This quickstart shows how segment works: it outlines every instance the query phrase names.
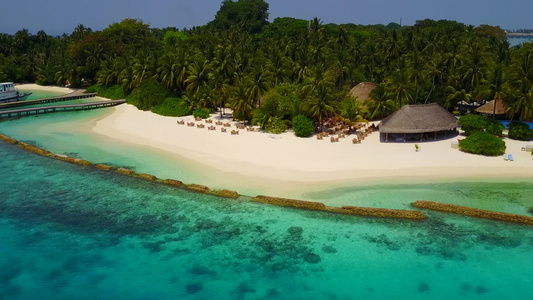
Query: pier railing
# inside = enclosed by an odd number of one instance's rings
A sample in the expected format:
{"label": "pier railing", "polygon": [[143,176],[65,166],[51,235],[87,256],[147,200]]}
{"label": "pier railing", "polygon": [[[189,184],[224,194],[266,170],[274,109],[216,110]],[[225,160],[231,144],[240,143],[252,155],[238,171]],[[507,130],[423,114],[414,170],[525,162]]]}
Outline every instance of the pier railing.
{"label": "pier railing", "polygon": [[34,105],[38,104],[49,103],[81,99],[91,98],[96,96],[96,93],[89,93],[73,92],[73,93],[61,96],[48,98],[38,99],[34,100],[18,101],[4,103],[0,103],[0,109],[15,107]]}
{"label": "pier railing", "polygon": [[19,117],[41,114],[56,112],[67,111],[72,111],[93,109],[114,106],[122,104],[126,102],[125,100],[112,100],[110,101],[103,101],[88,103],[78,104],[56,105],[36,107],[29,108],[25,108],[10,110],[0,111],[0,118]]}

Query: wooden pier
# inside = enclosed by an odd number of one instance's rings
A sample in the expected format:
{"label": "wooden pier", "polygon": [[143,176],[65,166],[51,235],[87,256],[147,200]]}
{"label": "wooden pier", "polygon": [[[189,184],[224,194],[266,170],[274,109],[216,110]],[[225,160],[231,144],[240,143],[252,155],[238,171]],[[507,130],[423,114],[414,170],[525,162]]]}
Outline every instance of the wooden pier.
{"label": "wooden pier", "polygon": [[4,103],[0,103],[0,109],[15,107],[26,106],[38,104],[49,103],[81,99],[91,98],[96,96],[96,93],[84,93],[85,90],[80,90],[61,96],[41,99],[22,101],[15,101]]}
{"label": "wooden pier", "polygon": [[78,104],[56,105],[27,108],[11,110],[0,111],[0,119],[4,118],[15,117],[19,117],[35,115],[55,112],[68,111],[74,111],[94,109],[114,106],[122,104],[126,102],[125,100],[112,100],[110,101],[103,101],[88,103]]}

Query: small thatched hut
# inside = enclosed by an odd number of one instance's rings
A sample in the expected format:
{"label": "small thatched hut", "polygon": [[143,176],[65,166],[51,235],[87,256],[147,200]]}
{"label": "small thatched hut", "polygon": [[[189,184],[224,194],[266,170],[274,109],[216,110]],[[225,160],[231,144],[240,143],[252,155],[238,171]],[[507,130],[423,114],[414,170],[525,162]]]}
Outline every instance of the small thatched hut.
{"label": "small thatched hut", "polygon": [[[493,100],[480,107],[476,109],[475,110],[475,111],[482,114],[493,115],[493,114],[498,115],[505,115],[507,111],[507,110],[502,100],[495,101],[497,100]],[[494,106],[496,104],[496,110]]]}
{"label": "small thatched hut", "polygon": [[379,129],[381,134],[385,135],[385,141],[392,139],[396,141],[417,140],[422,140],[432,138],[437,139],[438,134],[446,136],[451,132],[455,132],[458,125],[458,121],[456,117],[436,103],[422,105],[406,105],[383,120],[379,125]]}
{"label": "small thatched hut", "polygon": [[358,99],[359,101],[364,102],[371,100],[371,92],[378,86],[374,83],[370,82],[361,82],[354,87],[350,90],[349,95],[353,97]]}

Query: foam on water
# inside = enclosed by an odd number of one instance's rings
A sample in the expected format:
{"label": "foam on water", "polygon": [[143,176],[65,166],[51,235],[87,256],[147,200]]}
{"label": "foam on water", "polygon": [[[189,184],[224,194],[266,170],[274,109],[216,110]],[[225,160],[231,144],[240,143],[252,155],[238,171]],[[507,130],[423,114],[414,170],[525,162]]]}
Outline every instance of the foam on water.
{"label": "foam on water", "polygon": [[533,266],[530,262],[533,245],[533,229],[525,226],[487,221],[428,212],[428,221],[418,222],[361,218],[282,208],[197,194],[125,176],[77,166],[27,153],[14,146],[0,143],[0,171],[3,176],[0,192],[0,239],[2,243],[2,255],[0,259],[0,298],[5,299],[528,299],[533,297]]}

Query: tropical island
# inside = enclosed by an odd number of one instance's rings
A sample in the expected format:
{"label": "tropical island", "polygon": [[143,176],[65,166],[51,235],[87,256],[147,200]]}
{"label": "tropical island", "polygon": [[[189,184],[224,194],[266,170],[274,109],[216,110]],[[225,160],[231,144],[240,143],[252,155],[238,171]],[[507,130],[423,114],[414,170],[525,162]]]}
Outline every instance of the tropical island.
{"label": "tropical island", "polygon": [[[530,120],[533,112],[533,44],[510,47],[502,29],[485,25],[475,27],[448,20],[421,20],[413,26],[388,25],[322,24],[319,19],[301,20],[287,17],[268,22],[268,4],[262,1],[224,1],[213,21],[203,26],[179,30],[175,28],[153,28],[139,20],[127,19],[98,32],[80,25],[69,35],[54,38],[41,31],[34,36],[24,29],[13,35],[0,34],[0,81],[35,82],[41,86],[55,85],[76,88],[82,87],[109,99],[126,99],[129,104],[117,107],[111,115],[97,122],[93,129],[96,133],[122,142],[154,147],[201,163],[221,172],[242,175],[242,185],[248,185],[257,177],[272,183],[285,195],[279,183],[301,190],[317,183],[342,184],[387,178],[450,179],[458,176],[492,178],[530,176],[531,158],[521,151],[532,132],[521,126],[516,139],[506,138],[502,147],[503,125],[495,125],[496,106],[503,105],[506,109],[500,115],[512,120]],[[396,143],[374,130],[381,120],[408,106],[434,103],[454,114],[484,100],[493,100],[494,114],[488,113],[486,118],[471,114],[459,123],[463,128],[473,128],[465,134],[473,136],[474,144],[460,141],[460,147],[469,152],[494,156],[490,157],[466,154],[450,146],[450,142],[465,137],[451,134],[440,137],[420,134],[409,144],[406,136]],[[515,159],[528,162],[511,165],[500,157],[506,151],[513,152]],[[232,183],[233,178],[220,179],[219,184]],[[373,85],[363,92],[353,87]]]}

